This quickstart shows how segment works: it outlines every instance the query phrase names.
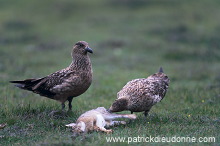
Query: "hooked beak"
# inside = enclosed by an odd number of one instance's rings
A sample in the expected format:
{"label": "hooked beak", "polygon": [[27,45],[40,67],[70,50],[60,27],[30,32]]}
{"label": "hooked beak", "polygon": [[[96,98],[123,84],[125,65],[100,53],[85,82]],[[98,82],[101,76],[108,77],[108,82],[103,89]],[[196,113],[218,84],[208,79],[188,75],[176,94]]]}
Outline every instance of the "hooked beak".
{"label": "hooked beak", "polygon": [[87,46],[85,50],[90,53],[93,53],[92,49],[88,47]]}

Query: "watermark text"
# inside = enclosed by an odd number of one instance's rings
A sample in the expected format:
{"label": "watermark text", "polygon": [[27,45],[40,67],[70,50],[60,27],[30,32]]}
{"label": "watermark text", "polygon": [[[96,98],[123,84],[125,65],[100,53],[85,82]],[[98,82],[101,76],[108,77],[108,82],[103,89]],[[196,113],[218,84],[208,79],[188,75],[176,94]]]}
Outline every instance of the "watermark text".
{"label": "watermark text", "polygon": [[153,142],[157,143],[161,142],[166,143],[164,142],[182,143],[180,142],[194,143],[198,142],[200,143],[204,142],[205,143],[215,142],[215,137],[186,137],[174,136],[170,137],[158,136],[155,137],[151,136],[146,137],[138,136],[136,137],[106,137],[106,142],[115,142],[130,143],[144,143]]}

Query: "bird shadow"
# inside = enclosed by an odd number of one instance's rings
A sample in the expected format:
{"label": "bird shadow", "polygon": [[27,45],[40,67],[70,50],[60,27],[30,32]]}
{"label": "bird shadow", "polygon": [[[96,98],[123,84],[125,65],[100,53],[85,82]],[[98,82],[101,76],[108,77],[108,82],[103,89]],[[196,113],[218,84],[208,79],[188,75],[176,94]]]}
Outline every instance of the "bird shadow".
{"label": "bird shadow", "polygon": [[63,110],[58,110],[54,111],[51,111],[48,115],[49,117],[58,119],[62,119],[66,117],[68,117],[67,112]]}
{"label": "bird shadow", "polygon": [[65,118],[74,116],[74,112],[71,110],[65,111],[67,110],[54,110],[48,113],[48,115],[49,117],[57,119],[64,119]]}

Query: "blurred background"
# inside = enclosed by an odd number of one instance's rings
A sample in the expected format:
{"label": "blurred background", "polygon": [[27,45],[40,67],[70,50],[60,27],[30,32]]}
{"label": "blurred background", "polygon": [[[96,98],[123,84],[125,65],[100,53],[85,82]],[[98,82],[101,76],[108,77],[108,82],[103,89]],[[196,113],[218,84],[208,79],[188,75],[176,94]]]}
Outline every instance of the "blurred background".
{"label": "blurred background", "polygon": [[[219,135],[220,109],[219,110],[220,96],[220,0],[186,0],[182,1],[174,0],[94,0],[90,1],[84,0],[47,0],[41,1],[19,0],[0,0],[0,123],[8,123],[9,128],[4,131],[9,135],[5,140],[6,145],[11,138],[15,141],[23,140],[26,135],[12,127],[17,125],[21,130],[29,123],[39,124],[38,128],[28,132],[34,139],[41,140],[46,136],[50,142],[52,134],[56,135],[51,127],[60,132],[60,125],[63,125],[72,121],[72,117],[77,118],[81,113],[99,106],[109,107],[115,99],[118,91],[129,81],[136,78],[144,78],[158,71],[159,67],[162,67],[171,80],[168,93],[162,102],[153,107],[148,118],[148,127],[139,127],[139,134],[146,134],[146,130],[150,134],[178,135],[181,130],[182,135],[201,136]],[[66,67],[71,63],[71,54],[72,46],[81,39],[88,42],[94,53],[89,55],[92,61],[94,77],[92,85],[87,92],[73,100],[73,113],[70,117],[59,120],[47,118],[50,111],[60,109],[60,103],[29,92],[20,90],[9,84],[9,80],[20,80],[28,78],[36,78],[44,76]],[[61,132],[68,134],[62,126]],[[162,123],[161,130],[155,130]],[[18,139],[11,137],[14,133]],[[36,123],[39,119],[44,122]],[[136,127],[141,126],[137,121]],[[60,136],[61,142],[64,137]],[[98,140],[94,138],[93,142]]]}
{"label": "blurred background", "polygon": [[102,96],[97,98],[115,99],[116,94],[127,81],[136,78],[146,77],[156,72],[161,65],[171,79],[171,90],[178,91],[178,89],[191,90],[193,91],[198,88],[219,88],[220,76],[220,34],[220,2],[217,0],[208,1],[204,0],[198,1],[194,0],[178,1],[169,0],[165,1],[143,0],[100,0],[88,1],[50,0],[38,1],[21,0],[17,1],[9,0],[0,2],[0,64],[1,90],[5,91],[3,96],[9,96],[8,93],[11,89],[7,81],[20,79],[41,77],[70,65],[71,60],[70,53],[74,44],[81,39],[87,41],[95,53],[90,55],[93,64],[94,78],[92,89],[97,92],[90,91],[91,96]]}

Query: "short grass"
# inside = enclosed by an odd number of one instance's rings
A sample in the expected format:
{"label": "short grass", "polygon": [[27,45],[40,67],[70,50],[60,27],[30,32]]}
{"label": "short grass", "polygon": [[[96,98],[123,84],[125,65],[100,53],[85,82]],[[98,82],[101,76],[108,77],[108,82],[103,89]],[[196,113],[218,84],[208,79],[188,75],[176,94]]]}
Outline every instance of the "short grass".
{"label": "short grass", "polygon": [[[106,143],[106,137],[147,137],[152,136],[179,137],[215,137],[216,143],[193,143],[197,145],[206,144],[220,145],[220,139],[220,64],[220,2],[216,0],[206,1],[187,0],[183,1],[126,0],[120,1],[116,0],[106,1],[99,0],[91,1],[46,0],[40,1],[19,0],[19,1],[8,0],[0,2],[0,119],[0,123],[7,123],[6,127],[0,130],[0,145],[113,145],[117,143]],[[131,79],[146,77],[156,72],[161,65],[171,80],[169,90],[164,100],[153,107],[148,117],[144,119],[143,113],[137,113],[138,119],[125,126],[113,127],[114,133],[109,135],[95,132],[83,136],[73,137],[70,129],[66,128],[64,125],[75,121],[78,116],[88,110],[101,106],[108,108],[115,99],[118,91]],[[93,66],[94,76],[92,85],[87,92],[73,100],[73,111],[67,114],[53,117],[47,115],[52,111],[61,109],[60,103],[29,92],[20,90],[12,86],[8,81],[29,78],[41,77],[67,66],[71,61],[70,53],[73,44],[79,40],[86,40],[94,51],[91,57]],[[187,143],[160,143],[152,142],[146,144],[161,145],[184,145]],[[132,142],[136,145],[147,145],[142,142]],[[118,142],[117,145],[126,145],[126,142]]]}

